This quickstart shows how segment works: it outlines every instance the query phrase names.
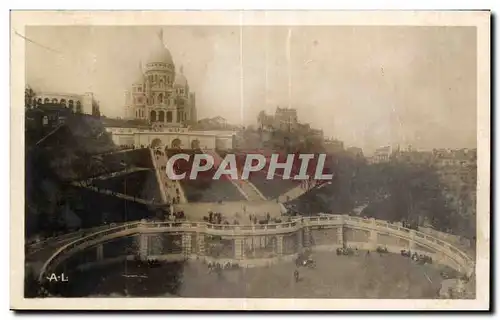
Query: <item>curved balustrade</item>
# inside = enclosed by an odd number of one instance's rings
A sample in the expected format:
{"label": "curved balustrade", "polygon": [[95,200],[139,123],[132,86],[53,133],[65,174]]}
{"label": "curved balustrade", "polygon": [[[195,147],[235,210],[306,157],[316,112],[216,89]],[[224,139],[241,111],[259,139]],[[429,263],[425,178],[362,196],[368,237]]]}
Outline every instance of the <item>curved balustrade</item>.
{"label": "curved balustrade", "polygon": [[370,219],[366,219],[344,215],[329,215],[327,216],[303,218],[309,220],[309,224],[324,225],[330,225],[328,221],[343,221],[336,224],[342,224],[356,229],[360,228],[380,232],[387,232],[392,236],[394,236],[409,240],[413,240],[417,244],[426,246],[436,251],[444,254],[455,261],[470,273],[474,270],[474,260],[459,249],[444,241],[418,231],[402,227],[382,220]]}
{"label": "curved balustrade", "polygon": [[110,239],[124,236],[126,232],[145,234],[149,233],[178,232],[189,232],[217,236],[232,236],[236,238],[244,236],[273,235],[282,235],[292,233],[304,228],[308,230],[312,227],[341,226],[357,230],[366,230],[401,238],[422,246],[427,247],[453,260],[468,276],[474,272],[474,260],[456,247],[442,240],[429,235],[380,220],[366,219],[344,215],[324,215],[317,217],[303,217],[290,222],[258,225],[219,225],[202,222],[149,222],[145,221],[133,222],[104,230],[99,231],[71,242],[58,249],[45,263],[40,272],[39,277],[40,281],[48,269],[56,266],[76,249],[82,250]]}
{"label": "curved balustrade", "polygon": [[46,246],[51,244],[64,242],[75,238],[84,236],[85,234],[94,233],[102,230],[106,230],[129,223],[125,223],[113,223],[109,225],[99,226],[88,229],[82,229],[72,232],[57,236],[47,238],[39,240],[40,241],[34,240],[28,241],[25,245],[26,251],[26,255],[30,255],[33,253],[42,249]]}

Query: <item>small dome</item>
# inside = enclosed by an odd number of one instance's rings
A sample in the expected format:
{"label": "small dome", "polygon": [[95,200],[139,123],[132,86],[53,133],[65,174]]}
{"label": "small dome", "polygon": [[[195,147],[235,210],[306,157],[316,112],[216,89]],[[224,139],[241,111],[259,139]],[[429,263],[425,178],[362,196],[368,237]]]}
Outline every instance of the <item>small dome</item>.
{"label": "small dome", "polygon": [[181,87],[186,87],[188,84],[187,80],[183,73],[183,68],[181,65],[180,72],[178,73],[176,73],[175,78],[174,86]]}
{"label": "small dome", "polygon": [[164,63],[174,65],[173,61],[172,56],[170,52],[165,46],[163,42],[163,33],[161,29],[159,35],[158,33],[158,37],[155,42],[154,40],[153,46],[150,51],[150,54],[147,60],[147,64],[152,63]]}

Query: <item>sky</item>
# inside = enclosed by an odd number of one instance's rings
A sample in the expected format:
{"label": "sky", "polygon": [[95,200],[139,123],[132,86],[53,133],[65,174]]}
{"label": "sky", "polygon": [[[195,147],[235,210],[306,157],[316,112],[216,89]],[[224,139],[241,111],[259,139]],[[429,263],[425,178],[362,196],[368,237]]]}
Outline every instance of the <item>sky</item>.
{"label": "sky", "polygon": [[277,106],[297,108],[300,121],[324,130],[325,135],[344,141],[346,146],[358,146],[369,152],[380,146],[411,145],[413,149],[428,150],[434,148],[471,148],[476,146],[476,31],[475,27],[353,26],[146,26],[39,26],[26,28],[26,81],[35,91],[76,93],[93,92],[101,107],[101,112],[108,117],[121,117],[125,116],[124,93],[135,79],[139,63],[144,63],[154,40],[158,41],[159,30],[163,29],[164,45],[171,51],[177,71],[182,66],[191,90],[196,93],[198,118],[222,116],[231,123],[247,125],[256,123],[257,114],[262,110],[272,115]]}

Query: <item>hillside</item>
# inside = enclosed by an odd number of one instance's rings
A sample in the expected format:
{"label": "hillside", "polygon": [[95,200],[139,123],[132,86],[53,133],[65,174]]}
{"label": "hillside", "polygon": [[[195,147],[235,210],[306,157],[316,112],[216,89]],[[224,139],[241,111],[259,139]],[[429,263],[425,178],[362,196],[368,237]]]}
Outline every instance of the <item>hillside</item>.
{"label": "hillside", "polygon": [[[116,147],[102,125],[99,118],[82,115],[72,115],[65,119],[65,123],[52,128],[43,128],[31,125],[26,127],[26,160],[25,165],[26,173],[25,177],[26,181],[26,220],[25,229],[27,238],[35,235],[49,236],[86,226],[90,226],[101,223],[106,220],[115,221],[127,220],[129,216],[136,218],[148,216],[149,210],[143,205],[135,204],[123,199],[115,199],[108,196],[98,195],[94,192],[70,186],[71,181],[78,181],[111,172],[123,170],[123,166],[128,167],[139,165],[146,167],[152,167],[147,150],[133,150],[129,155],[122,153],[116,156],[98,156],[102,154],[114,151]],[[149,186],[155,186],[148,178],[140,178]],[[158,192],[151,187],[152,192]]]}

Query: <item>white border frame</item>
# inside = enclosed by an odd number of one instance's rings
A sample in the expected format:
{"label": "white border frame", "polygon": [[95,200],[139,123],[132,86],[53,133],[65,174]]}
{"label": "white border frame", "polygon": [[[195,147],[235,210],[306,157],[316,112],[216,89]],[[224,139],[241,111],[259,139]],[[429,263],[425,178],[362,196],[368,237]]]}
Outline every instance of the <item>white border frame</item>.
{"label": "white border frame", "polygon": [[[171,310],[199,309],[210,310],[299,310],[309,309],[320,310],[485,310],[489,308],[490,214],[490,11],[464,11],[328,11],[217,11],[161,12],[157,11],[139,12],[123,11],[119,12],[103,11],[53,12],[45,11],[35,12],[11,12],[11,206],[11,283],[10,288],[12,309],[70,309]],[[478,179],[477,202],[477,256],[476,279],[477,287],[475,300],[449,300],[321,299],[229,299],[153,298],[78,298],[23,299],[24,249],[24,192],[24,118],[23,97],[25,70],[24,60],[25,46],[22,38],[13,35],[16,30],[23,33],[25,25],[140,25],[164,25],[165,20],[170,25],[329,25],[442,26],[477,26],[477,115]]]}

